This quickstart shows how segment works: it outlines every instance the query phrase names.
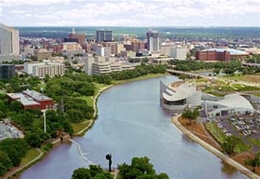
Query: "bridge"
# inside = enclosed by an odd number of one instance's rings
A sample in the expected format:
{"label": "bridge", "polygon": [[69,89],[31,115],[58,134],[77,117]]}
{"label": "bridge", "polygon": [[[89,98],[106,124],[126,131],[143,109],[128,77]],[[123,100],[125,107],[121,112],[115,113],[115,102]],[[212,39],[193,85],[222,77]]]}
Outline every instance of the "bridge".
{"label": "bridge", "polygon": [[213,77],[204,76],[206,75],[196,74],[194,73],[181,71],[172,69],[167,69],[167,72],[173,75],[178,75],[176,76],[182,75],[186,75],[190,77],[196,78],[200,77],[198,78],[210,78],[210,79]]}

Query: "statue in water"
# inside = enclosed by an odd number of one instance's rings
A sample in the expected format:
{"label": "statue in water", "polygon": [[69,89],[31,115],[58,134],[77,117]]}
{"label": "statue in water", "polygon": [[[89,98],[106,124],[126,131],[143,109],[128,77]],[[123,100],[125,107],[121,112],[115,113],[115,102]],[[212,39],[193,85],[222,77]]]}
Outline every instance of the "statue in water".
{"label": "statue in water", "polygon": [[111,170],[112,160],[112,154],[107,154],[106,157],[107,161],[108,159],[109,165],[109,172],[113,171]]}

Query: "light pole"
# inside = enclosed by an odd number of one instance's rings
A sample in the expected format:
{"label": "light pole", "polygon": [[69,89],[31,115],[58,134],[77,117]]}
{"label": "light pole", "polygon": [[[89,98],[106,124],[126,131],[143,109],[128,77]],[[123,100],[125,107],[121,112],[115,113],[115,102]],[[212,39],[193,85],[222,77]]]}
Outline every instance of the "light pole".
{"label": "light pole", "polygon": [[46,133],[46,111],[48,110],[45,109],[40,111],[44,112],[43,113],[44,121],[44,133]]}

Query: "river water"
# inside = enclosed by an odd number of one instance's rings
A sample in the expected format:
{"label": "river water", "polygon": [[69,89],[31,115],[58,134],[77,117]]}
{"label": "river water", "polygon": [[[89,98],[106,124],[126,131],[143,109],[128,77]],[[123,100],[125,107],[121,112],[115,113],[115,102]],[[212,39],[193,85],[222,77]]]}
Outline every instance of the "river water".
{"label": "river water", "polygon": [[[111,153],[113,157],[113,162],[112,166],[115,167],[120,163],[129,163],[134,156],[146,156],[150,158],[157,172],[166,172],[172,179],[245,179],[247,177],[228,165],[222,163],[222,161],[199,145],[191,141],[184,135],[170,122],[170,118],[173,114],[169,111],[164,110],[160,107],[159,100],[159,80],[168,83],[178,80],[174,75],[134,82],[116,86],[105,91],[101,95],[98,100],[98,118],[94,125],[84,136],[72,139],[80,146],[81,153],[80,155],[79,149],[75,143],[64,143],[56,147],[41,161],[22,173],[19,179],[70,179],[74,169],[81,167],[86,167],[91,163],[98,164],[107,169],[108,163],[105,158],[106,153]],[[82,152],[84,157],[81,156]]]}

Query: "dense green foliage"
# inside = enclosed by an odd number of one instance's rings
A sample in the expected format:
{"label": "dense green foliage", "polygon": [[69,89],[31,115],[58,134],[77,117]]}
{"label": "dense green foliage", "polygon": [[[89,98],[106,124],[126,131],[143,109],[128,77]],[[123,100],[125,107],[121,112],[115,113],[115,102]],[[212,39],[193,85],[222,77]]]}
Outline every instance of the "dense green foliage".
{"label": "dense green foliage", "polygon": [[246,62],[251,63],[259,63],[260,65],[260,55],[255,55],[250,58],[248,58],[247,57]]}
{"label": "dense green foliage", "polygon": [[149,161],[151,160],[147,157],[133,157],[132,160],[131,165],[124,163],[120,165],[118,165],[118,169],[121,171],[119,173],[122,178],[123,179],[169,179],[168,175],[164,173],[158,174],[157,175],[154,169],[153,170],[153,166]]}
{"label": "dense green foliage", "polygon": [[[182,61],[178,60],[171,60],[168,65],[175,65],[174,69],[176,70],[185,71],[207,70],[211,69],[212,71],[213,69],[213,73],[217,75],[221,72],[222,72],[228,75],[234,75],[235,72],[239,72],[243,74],[243,75],[247,74],[251,74],[260,73],[260,68],[258,67],[250,67],[242,66],[242,64],[240,61],[236,60],[232,60],[229,62],[207,62],[191,60]],[[260,55],[256,55],[251,58],[246,59],[247,62],[254,63],[260,63]],[[172,68],[173,67],[169,66],[168,68]]]}
{"label": "dense green foliage", "polygon": [[17,166],[20,164],[21,160],[26,154],[26,153],[29,148],[29,146],[24,139],[5,139],[1,141],[0,142],[0,176],[4,175],[10,168]]}
{"label": "dense green foliage", "polygon": [[111,84],[111,81],[114,80],[123,80],[130,79],[142,76],[149,74],[153,74],[162,73],[162,74],[166,72],[166,65],[160,65],[162,64],[156,65],[147,65],[143,64],[139,66],[132,70],[128,70],[117,72],[113,72],[109,74],[95,75],[93,77],[94,81],[98,83],[109,84]]}
{"label": "dense green foliage", "polygon": [[113,178],[111,174],[108,172],[102,169],[100,166],[96,165],[91,165],[90,164],[89,169],[85,168],[79,168],[75,170],[74,171],[72,175],[71,179],[111,179]]}
{"label": "dense green foliage", "polygon": [[222,151],[228,154],[234,154],[235,152],[236,147],[242,143],[244,142],[239,138],[235,136],[231,135],[233,136],[228,136],[221,145],[221,149],[224,150]]}
{"label": "dense green foliage", "polygon": [[242,69],[240,61],[232,60],[229,63],[225,62],[206,62],[191,60],[184,61],[176,60],[172,60],[168,63],[171,65],[176,65],[174,69],[176,70],[185,71],[190,71],[203,70],[214,69],[218,69],[214,72],[219,72],[221,68],[224,72],[226,69],[229,74],[232,70],[233,74],[236,70],[240,70],[239,71]]}

